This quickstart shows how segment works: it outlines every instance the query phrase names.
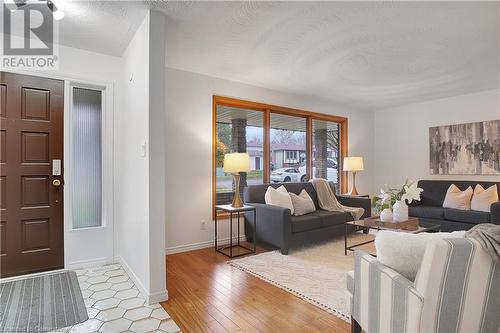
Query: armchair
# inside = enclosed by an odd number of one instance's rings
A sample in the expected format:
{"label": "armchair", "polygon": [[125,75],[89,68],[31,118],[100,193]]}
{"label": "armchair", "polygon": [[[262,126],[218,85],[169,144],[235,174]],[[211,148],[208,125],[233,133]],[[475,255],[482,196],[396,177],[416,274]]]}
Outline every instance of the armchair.
{"label": "armchair", "polygon": [[462,238],[456,239],[438,239],[428,245],[420,268],[414,283],[395,271],[378,262],[376,258],[361,251],[355,251],[355,269],[347,275],[348,294],[351,305],[352,332],[361,332],[361,328],[368,332],[421,332],[426,333],[437,332],[441,333],[456,332],[500,332],[500,265],[494,263],[489,254],[474,240]]}

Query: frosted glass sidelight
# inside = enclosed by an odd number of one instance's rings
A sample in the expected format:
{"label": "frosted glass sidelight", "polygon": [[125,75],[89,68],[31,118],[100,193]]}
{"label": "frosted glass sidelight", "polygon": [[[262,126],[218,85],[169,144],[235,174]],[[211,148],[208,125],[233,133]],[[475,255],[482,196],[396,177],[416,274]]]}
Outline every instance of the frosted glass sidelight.
{"label": "frosted glass sidelight", "polygon": [[102,171],[101,126],[102,104],[101,105],[102,92],[95,90],[79,88],[73,88],[73,107],[71,119],[72,124],[71,133],[71,168],[72,172],[71,183],[72,224],[74,229],[93,227],[97,227],[102,225]]}

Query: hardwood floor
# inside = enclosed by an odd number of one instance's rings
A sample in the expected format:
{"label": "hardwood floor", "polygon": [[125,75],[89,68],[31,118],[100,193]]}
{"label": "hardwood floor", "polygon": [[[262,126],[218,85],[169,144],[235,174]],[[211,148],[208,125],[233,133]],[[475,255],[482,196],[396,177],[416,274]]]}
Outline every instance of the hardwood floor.
{"label": "hardwood floor", "polygon": [[167,256],[167,268],[169,301],[161,304],[185,333],[195,332],[330,332],[337,333],[350,331],[350,324],[296,297],[291,294],[264,281],[227,264],[228,258],[216,252],[210,248]]}

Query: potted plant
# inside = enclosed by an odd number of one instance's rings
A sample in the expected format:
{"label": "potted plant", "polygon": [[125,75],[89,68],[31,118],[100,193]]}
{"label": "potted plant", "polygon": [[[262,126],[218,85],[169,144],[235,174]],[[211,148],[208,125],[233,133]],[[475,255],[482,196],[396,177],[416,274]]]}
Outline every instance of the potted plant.
{"label": "potted plant", "polygon": [[372,205],[375,210],[380,212],[380,219],[383,221],[390,221],[399,222],[408,220],[408,208],[407,203],[411,203],[413,200],[420,201],[420,193],[424,190],[417,187],[417,182],[412,182],[406,179],[405,183],[399,188],[390,188],[386,185],[381,190],[380,194],[372,198]]}

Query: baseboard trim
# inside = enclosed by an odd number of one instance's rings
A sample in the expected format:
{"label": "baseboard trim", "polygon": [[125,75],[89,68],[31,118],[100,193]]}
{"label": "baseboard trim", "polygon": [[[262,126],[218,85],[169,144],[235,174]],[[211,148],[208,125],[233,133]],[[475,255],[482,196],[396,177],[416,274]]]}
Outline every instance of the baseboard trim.
{"label": "baseboard trim", "polygon": [[153,304],[166,301],[168,300],[168,292],[165,288],[165,290],[149,294],[143,285],[134,272],[131,268],[121,256],[116,256],[114,260],[115,263],[119,263],[123,268],[132,280],[137,288],[148,304]]}
{"label": "baseboard trim", "polygon": [[148,294],[146,290],[134,272],[130,267],[126,261],[120,256],[116,256],[115,258],[115,262],[120,264],[132,280],[137,288],[145,299],[147,299]]}
{"label": "baseboard trim", "polygon": [[96,259],[77,261],[72,262],[68,264],[64,267],[71,270],[76,269],[83,269],[93,267],[102,266],[114,263],[114,259],[104,258],[96,258]]}
{"label": "baseboard trim", "polygon": [[165,291],[162,291],[150,294],[148,298],[147,299],[149,305],[153,304],[163,302],[168,300],[168,290],[163,290]]}
{"label": "baseboard trim", "polygon": [[[170,247],[166,248],[165,251],[166,255],[186,252],[196,250],[213,247],[214,245],[214,239],[209,241],[189,244]],[[230,243],[230,237],[218,240],[218,245],[226,245]],[[246,235],[240,236],[240,241],[246,241]],[[233,237],[233,243],[238,241],[238,237]]]}

